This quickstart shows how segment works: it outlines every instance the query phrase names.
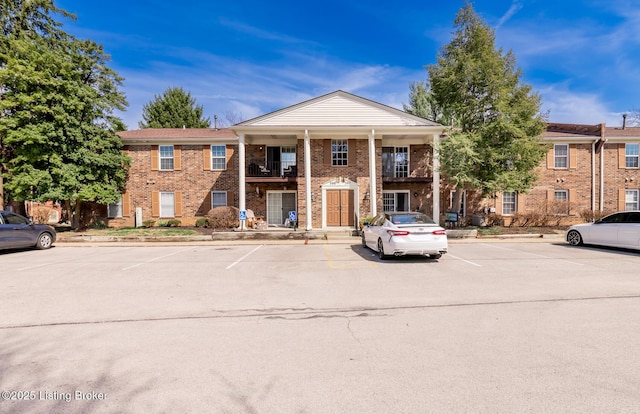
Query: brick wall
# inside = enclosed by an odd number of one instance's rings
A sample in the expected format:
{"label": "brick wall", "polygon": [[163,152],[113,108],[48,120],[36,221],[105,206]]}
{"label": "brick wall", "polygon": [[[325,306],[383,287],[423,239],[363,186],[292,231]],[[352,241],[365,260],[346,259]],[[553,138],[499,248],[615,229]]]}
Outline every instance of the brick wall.
{"label": "brick wall", "polygon": [[152,145],[136,145],[123,148],[132,159],[131,167],[124,197],[128,197],[128,211],[123,211],[123,218],[109,219],[109,225],[114,227],[131,226],[135,225],[135,207],[141,207],[143,220],[152,219],[157,221],[166,219],[152,216],[152,195],[154,191],[163,192],[182,192],[182,215],[177,217],[184,226],[194,225],[197,218],[206,215],[212,206],[206,195],[212,191],[229,191],[228,205],[238,206],[238,156],[237,145],[227,145],[227,152],[232,154],[227,162],[227,171],[213,171],[204,169],[203,145],[180,145],[180,170],[164,171],[152,171]]}

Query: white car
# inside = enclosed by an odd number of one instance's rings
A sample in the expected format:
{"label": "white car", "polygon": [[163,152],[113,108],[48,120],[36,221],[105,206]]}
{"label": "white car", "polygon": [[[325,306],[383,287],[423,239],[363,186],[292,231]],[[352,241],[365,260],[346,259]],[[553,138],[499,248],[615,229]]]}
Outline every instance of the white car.
{"label": "white car", "polygon": [[574,245],[590,244],[631,249],[640,249],[640,211],[624,211],[611,214],[593,223],[585,223],[572,226],[567,230],[566,239],[569,244]]}
{"label": "white car", "polygon": [[448,246],[446,231],[425,214],[412,212],[400,212],[396,213],[388,212],[379,214],[364,226],[362,233],[362,246],[370,248],[378,253],[379,258],[384,260],[389,256],[418,255],[427,256],[434,259],[438,259],[447,252]]}

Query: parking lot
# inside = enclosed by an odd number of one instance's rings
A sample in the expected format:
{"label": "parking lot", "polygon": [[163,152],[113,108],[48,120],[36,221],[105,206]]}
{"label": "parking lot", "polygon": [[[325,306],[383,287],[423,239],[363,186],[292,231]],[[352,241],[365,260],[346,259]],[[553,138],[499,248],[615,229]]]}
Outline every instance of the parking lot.
{"label": "parking lot", "polygon": [[0,389],[7,398],[0,401],[0,412],[227,412],[232,413],[333,412],[635,412],[640,406],[640,332],[640,253],[573,246],[560,242],[451,242],[449,253],[438,261],[403,257],[381,262],[370,249],[348,244],[223,245],[157,244],[131,247],[116,244],[105,246],[60,244],[48,251],[0,252]]}

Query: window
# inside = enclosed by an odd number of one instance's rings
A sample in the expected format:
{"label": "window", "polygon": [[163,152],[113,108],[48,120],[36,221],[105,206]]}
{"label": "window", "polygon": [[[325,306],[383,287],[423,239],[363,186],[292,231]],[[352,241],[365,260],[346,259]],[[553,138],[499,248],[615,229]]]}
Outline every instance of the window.
{"label": "window", "polygon": [[291,167],[296,165],[296,146],[282,146],[281,149],[281,166],[283,172]]}
{"label": "window", "polygon": [[639,190],[626,190],[625,193],[625,209],[626,211],[631,210],[636,210],[640,209],[639,204]]}
{"label": "window", "polygon": [[123,215],[123,201],[121,197],[118,202],[113,204],[108,204],[108,217],[111,218],[115,218],[122,217]]}
{"label": "window", "polygon": [[383,212],[405,212],[409,211],[409,191],[401,191],[397,192],[391,191],[383,191]]}
{"label": "window", "polygon": [[516,196],[516,192],[503,192],[502,211],[503,215],[509,215],[515,213],[517,210],[516,201],[517,197]]}
{"label": "window", "polygon": [[227,206],[227,192],[225,191],[212,191],[211,196],[212,204],[212,208],[218,207],[221,206]]}
{"label": "window", "polygon": [[175,217],[175,201],[173,192],[160,192],[160,217]]}
{"label": "window", "polygon": [[348,154],[348,140],[344,139],[345,140],[331,140],[331,148],[332,166],[347,166]]}
{"label": "window", "polygon": [[554,168],[568,168],[568,152],[569,148],[568,144],[555,144],[554,147]]}
{"label": "window", "polygon": [[639,168],[639,144],[635,143],[636,144],[626,144],[625,146],[626,164],[626,168]]}
{"label": "window", "polygon": [[408,177],[409,162],[408,155],[408,147],[383,147],[382,154],[383,176],[390,177]]}
{"label": "window", "polygon": [[174,147],[171,145],[160,145],[159,148],[160,170],[174,170]]}
{"label": "window", "polygon": [[211,145],[211,164],[212,170],[226,170],[226,146],[222,145]]}
{"label": "window", "polygon": [[554,202],[552,208],[553,214],[558,214],[565,215],[569,213],[569,205],[568,203],[569,199],[568,190],[554,190]]}

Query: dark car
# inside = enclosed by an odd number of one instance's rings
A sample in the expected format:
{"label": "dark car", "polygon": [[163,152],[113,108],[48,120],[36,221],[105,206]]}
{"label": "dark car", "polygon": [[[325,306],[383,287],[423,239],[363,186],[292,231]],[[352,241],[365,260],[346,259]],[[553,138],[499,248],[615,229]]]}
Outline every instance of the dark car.
{"label": "dark car", "polygon": [[41,224],[36,224],[31,220],[20,215],[8,211],[0,210],[0,249],[7,249],[31,247],[35,247],[38,249],[49,249],[56,240],[56,232],[54,228],[50,226]]}

